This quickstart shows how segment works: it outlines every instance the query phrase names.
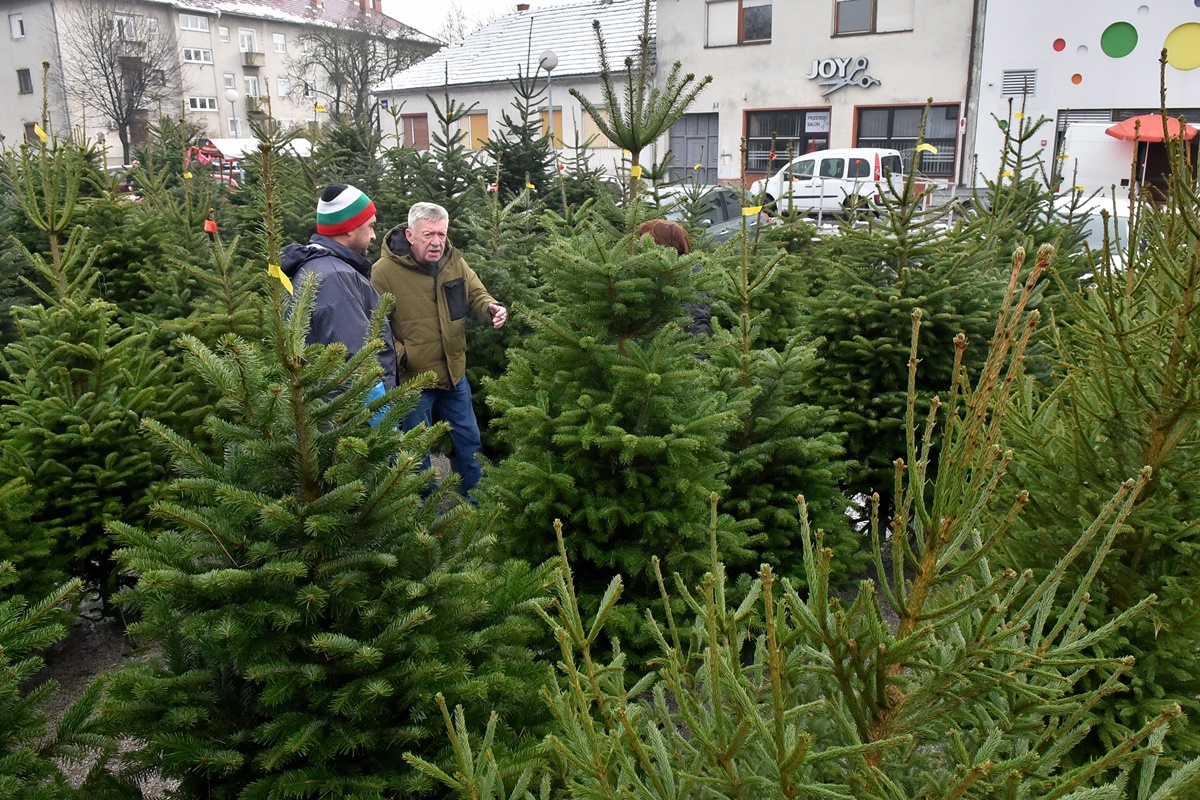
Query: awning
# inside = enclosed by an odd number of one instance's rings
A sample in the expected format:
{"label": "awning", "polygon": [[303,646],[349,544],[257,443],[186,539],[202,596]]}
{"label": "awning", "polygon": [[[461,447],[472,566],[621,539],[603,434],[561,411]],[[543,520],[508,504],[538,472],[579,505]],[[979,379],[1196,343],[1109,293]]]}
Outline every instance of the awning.
{"label": "awning", "polygon": [[1156,114],[1145,114],[1129,118],[1106,129],[1106,134],[1121,140],[1135,140],[1146,142],[1163,142],[1166,138],[1177,139],[1181,137],[1187,140],[1193,139],[1199,131],[1189,124],[1183,123],[1177,118],[1168,116],[1166,135],[1164,136],[1162,115]]}

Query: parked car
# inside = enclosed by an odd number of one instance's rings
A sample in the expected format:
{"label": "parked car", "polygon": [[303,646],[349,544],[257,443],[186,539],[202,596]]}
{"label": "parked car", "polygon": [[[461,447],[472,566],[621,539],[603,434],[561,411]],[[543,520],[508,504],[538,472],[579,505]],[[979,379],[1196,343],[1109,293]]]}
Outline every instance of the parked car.
{"label": "parked car", "polygon": [[1127,199],[1114,199],[1110,197],[1094,196],[1083,200],[1067,195],[1056,199],[1055,204],[1057,211],[1064,215],[1070,214],[1073,219],[1082,220],[1085,233],[1084,245],[1098,264],[1103,256],[1106,227],[1109,248],[1114,264],[1124,265],[1128,252],[1131,220],[1130,215],[1130,205]]}
{"label": "parked car", "polygon": [[[741,194],[727,186],[711,185],[700,187],[669,187],[658,190],[659,204],[665,211],[666,218],[701,228],[706,234],[718,243],[726,241],[742,230],[744,198]],[[745,217],[746,228],[748,232],[771,222],[772,218],[765,211]]]}
{"label": "parked car", "polygon": [[876,202],[884,181],[903,180],[903,164],[899,150],[868,148],[847,148],[818,151],[795,158],[769,177],[755,182],[750,187],[751,197],[763,197],[765,203],[774,205],[781,212],[817,213],[837,213],[861,201]]}

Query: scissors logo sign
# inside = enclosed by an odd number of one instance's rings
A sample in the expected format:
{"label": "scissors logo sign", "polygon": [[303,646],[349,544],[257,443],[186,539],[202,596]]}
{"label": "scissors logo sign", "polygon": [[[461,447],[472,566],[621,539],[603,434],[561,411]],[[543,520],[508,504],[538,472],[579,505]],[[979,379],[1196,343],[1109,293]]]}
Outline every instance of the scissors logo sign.
{"label": "scissors logo sign", "polygon": [[822,78],[817,85],[827,87],[821,96],[825,97],[840,89],[850,86],[857,86],[864,88],[881,84],[879,80],[864,73],[869,63],[865,55],[854,58],[843,58],[813,59],[811,72],[805,77],[809,79]]}

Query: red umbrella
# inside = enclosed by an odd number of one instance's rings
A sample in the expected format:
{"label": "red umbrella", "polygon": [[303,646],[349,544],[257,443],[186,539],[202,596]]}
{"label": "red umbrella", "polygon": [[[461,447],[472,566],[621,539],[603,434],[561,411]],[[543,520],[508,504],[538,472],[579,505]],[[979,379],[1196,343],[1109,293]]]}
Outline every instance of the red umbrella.
{"label": "red umbrella", "polygon": [[[1181,135],[1181,123],[1178,118],[1168,117],[1166,135],[1164,135],[1162,115],[1156,114],[1145,114],[1129,118],[1106,129],[1107,134],[1121,140],[1138,140],[1142,142],[1162,142],[1167,138],[1178,139]],[[1196,136],[1199,131],[1191,125],[1182,123],[1182,138],[1190,140]]]}

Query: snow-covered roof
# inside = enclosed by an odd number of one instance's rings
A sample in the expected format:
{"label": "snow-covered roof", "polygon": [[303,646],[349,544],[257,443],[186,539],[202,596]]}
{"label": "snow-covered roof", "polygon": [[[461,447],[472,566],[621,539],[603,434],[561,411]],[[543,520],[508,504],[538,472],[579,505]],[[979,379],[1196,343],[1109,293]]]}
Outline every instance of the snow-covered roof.
{"label": "snow-covered roof", "polygon": [[[368,20],[373,24],[377,22],[405,38],[428,43],[438,43],[437,39],[413,28],[368,6],[365,10],[360,0],[148,0],[170,6],[180,11],[216,15],[228,15],[308,25],[342,25],[355,23],[361,20]],[[374,0],[377,7],[381,0]]]}
{"label": "snow-covered roof", "polygon": [[[448,82],[452,85],[499,83],[517,79],[519,66],[526,74],[536,69],[541,53],[550,48],[557,55],[558,63],[552,72],[554,78],[598,74],[601,59],[592,21],[599,20],[610,67],[621,70],[626,57],[637,53],[643,26],[644,0],[591,0],[584,3],[548,6],[514,13],[499,18],[457,43],[446,47],[410,68],[377,85],[373,91],[377,94],[436,88]],[[655,1],[650,1],[650,37],[655,36]]]}

